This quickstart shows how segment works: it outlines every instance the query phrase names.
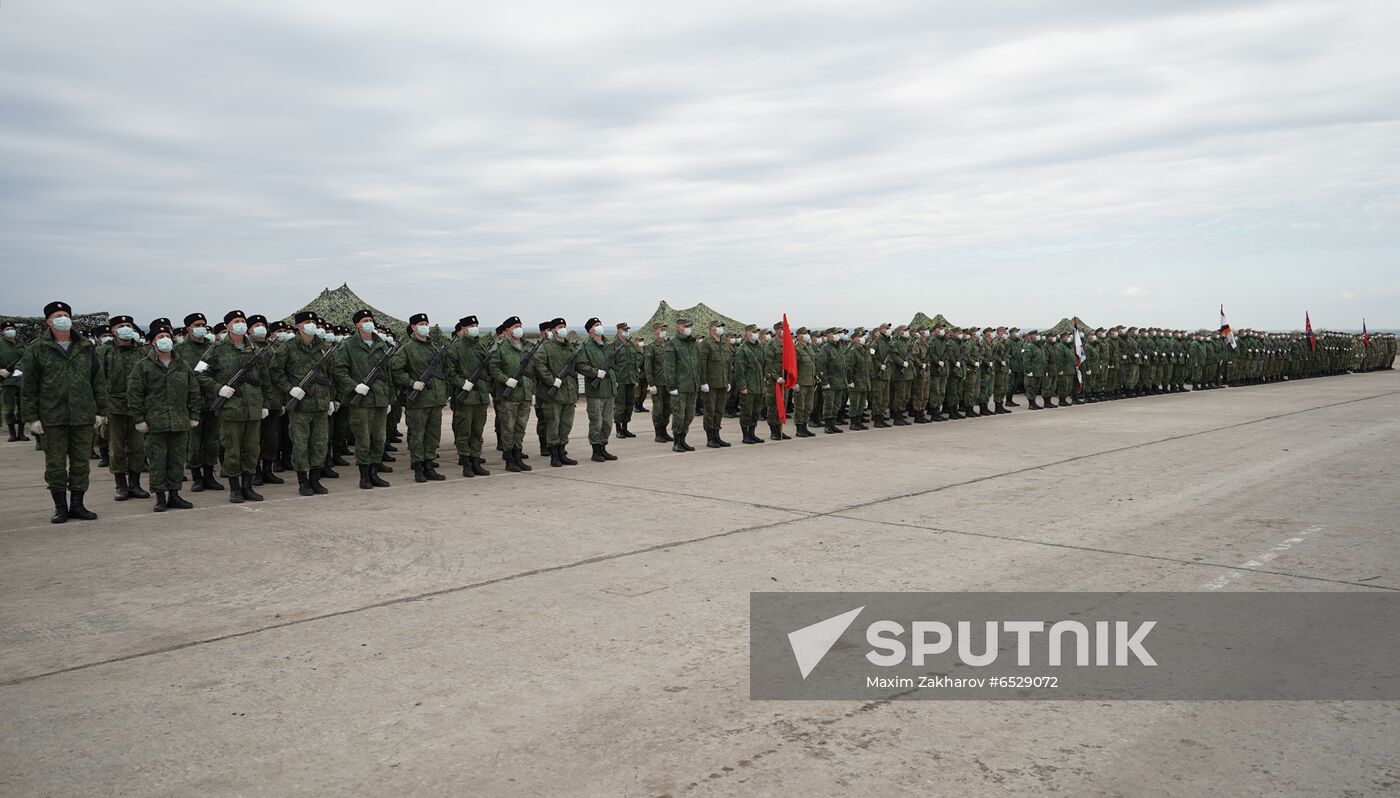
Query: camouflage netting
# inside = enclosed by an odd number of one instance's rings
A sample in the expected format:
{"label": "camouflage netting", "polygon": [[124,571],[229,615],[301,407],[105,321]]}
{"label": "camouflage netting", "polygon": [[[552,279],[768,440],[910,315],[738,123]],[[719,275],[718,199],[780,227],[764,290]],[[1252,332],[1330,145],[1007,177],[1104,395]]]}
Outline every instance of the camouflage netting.
{"label": "camouflage netting", "polygon": [[313,311],[333,324],[351,327],[353,314],[361,308],[367,308],[373,313],[376,321],[397,336],[403,336],[407,327],[407,321],[395,317],[376,308],[357,296],[345,283],[335,290],[326,288],[313,300],[285,317],[283,321],[290,324],[295,314],[304,311]]}
{"label": "camouflage netting", "polygon": [[649,341],[653,340],[655,326],[659,324],[674,325],[677,320],[683,318],[691,320],[696,328],[697,335],[706,328],[711,320],[719,319],[728,330],[742,330],[747,324],[720,313],[701,303],[690,308],[674,309],[663,299],[657,309],[645,323],[640,325],[633,323],[632,329],[634,336]]}
{"label": "camouflage netting", "polygon": [[935,314],[932,318],[921,312],[917,312],[909,324],[912,329],[919,330],[927,328],[931,329],[941,324],[947,328],[952,328],[955,326],[942,314]]}
{"label": "camouflage netting", "polygon": [[1076,317],[1072,320],[1068,318],[1062,318],[1057,324],[1050,328],[1040,332],[1060,335],[1071,333],[1077,328],[1083,333],[1087,333],[1095,329]]}
{"label": "camouflage netting", "polygon": [[[0,323],[13,322],[16,326],[17,336],[16,340],[21,343],[33,340],[43,333],[45,326],[45,319],[39,316],[31,317],[10,316],[0,315]],[[108,319],[110,315],[106,311],[97,313],[78,314],[73,316],[74,322],[74,329],[82,333],[105,331],[109,328]],[[146,323],[138,321],[138,325]]]}

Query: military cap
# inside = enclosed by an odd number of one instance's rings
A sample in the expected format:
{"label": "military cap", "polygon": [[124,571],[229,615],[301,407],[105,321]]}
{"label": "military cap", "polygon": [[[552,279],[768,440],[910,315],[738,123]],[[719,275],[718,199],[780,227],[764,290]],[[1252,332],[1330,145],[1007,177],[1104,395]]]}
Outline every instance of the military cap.
{"label": "military cap", "polygon": [[0,330],[7,329],[16,329],[16,325],[11,321],[6,321],[0,324]]}
{"label": "military cap", "polygon": [[585,331],[590,331],[596,325],[601,325],[601,320],[596,317],[590,317],[585,324]]}
{"label": "military cap", "polygon": [[746,333],[753,332],[758,332],[759,329],[757,325],[751,324],[747,324],[744,329]]}
{"label": "military cap", "polygon": [[688,326],[694,324],[690,319],[681,318],[676,320],[676,324],[679,326]]}
{"label": "military cap", "polygon": [[555,317],[548,322],[551,328],[555,327],[564,326],[567,324],[565,319],[561,317]]}
{"label": "military cap", "polygon": [[795,334],[800,335],[809,332],[807,327],[803,326],[795,330]]}
{"label": "military cap", "polygon": [[207,320],[204,314],[196,312],[188,315],[184,318],[183,327],[189,327],[193,325],[197,322],[207,324]]}
{"label": "military cap", "polygon": [[261,314],[253,314],[246,317],[246,321],[250,327],[256,324],[260,324],[267,325],[267,318]]}
{"label": "military cap", "polygon": [[625,322],[618,322],[616,325],[616,329],[622,331],[630,331],[630,325]]}
{"label": "military cap", "polygon": [[542,333],[549,330],[553,327],[551,321],[546,321],[538,323],[539,331]]}
{"label": "military cap", "polygon": [[290,326],[279,320],[275,321],[272,321],[268,326],[269,333],[273,333],[284,330],[290,329]]}
{"label": "military cap", "polygon": [[772,329],[775,334],[781,331],[783,327],[782,321],[772,324]]}
{"label": "military cap", "polygon": [[408,321],[410,326],[416,325],[421,322],[428,322],[429,320],[427,314],[419,312],[421,313],[416,313],[411,316]]}
{"label": "military cap", "polygon": [[863,336],[866,332],[865,328],[861,327],[857,327],[851,332],[855,336]]}
{"label": "military cap", "polygon": [[61,311],[71,314],[72,310],[70,305],[61,301],[54,301],[47,304],[44,308],[44,316],[46,319],[56,313]]}
{"label": "military cap", "polygon": [[453,330],[454,333],[466,327],[478,324],[477,316],[467,316],[459,319],[455,324]]}
{"label": "military cap", "polygon": [[981,332],[985,333],[990,332],[995,332],[995,328],[988,326],[990,327],[987,327],[983,328]]}
{"label": "military cap", "polygon": [[366,318],[373,318],[373,312],[367,308],[363,308],[356,311],[352,316],[352,322],[357,324],[362,320]]}
{"label": "military cap", "polygon": [[293,316],[294,324],[298,325],[308,321],[316,321],[318,317],[314,311],[299,311]]}
{"label": "military cap", "polygon": [[521,325],[522,322],[519,316],[511,316],[504,320],[498,327],[498,331],[503,331],[517,325]]}
{"label": "military cap", "polygon": [[156,338],[159,334],[164,334],[173,336],[173,331],[168,319],[163,318],[152,321],[147,335],[152,339]]}
{"label": "military cap", "polygon": [[241,310],[230,310],[223,318],[223,322],[227,324],[231,323],[233,318],[243,318],[246,320],[246,314]]}
{"label": "military cap", "polygon": [[227,328],[227,324],[221,322],[214,325],[213,330],[214,333],[217,334],[225,332]]}
{"label": "military cap", "polygon": [[109,327],[115,327],[124,324],[128,324],[135,327],[135,323],[133,317],[126,315],[117,315],[109,318]]}
{"label": "military cap", "polygon": [[153,331],[159,327],[174,328],[169,318],[163,317],[158,317],[150,322],[147,326],[147,329]]}

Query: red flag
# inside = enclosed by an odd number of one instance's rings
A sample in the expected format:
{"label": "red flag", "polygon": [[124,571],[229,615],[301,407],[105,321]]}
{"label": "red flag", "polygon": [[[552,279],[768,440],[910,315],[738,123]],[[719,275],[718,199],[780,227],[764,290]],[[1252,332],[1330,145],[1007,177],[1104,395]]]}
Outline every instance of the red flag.
{"label": "red flag", "polygon": [[781,364],[783,381],[780,385],[775,383],[776,407],[780,426],[785,425],[786,421],[786,409],[783,391],[784,387],[791,387],[797,384],[797,366],[794,342],[786,314],[784,314],[782,325],[782,357]]}
{"label": "red flag", "polygon": [[1363,333],[1362,337],[1363,347],[1368,349],[1370,345],[1369,335],[1367,329],[1365,320],[1363,317]]}
{"label": "red flag", "polygon": [[1310,323],[1310,317],[1307,311],[1305,311],[1305,334],[1309,341],[1310,349],[1315,351],[1316,345],[1315,336]]}

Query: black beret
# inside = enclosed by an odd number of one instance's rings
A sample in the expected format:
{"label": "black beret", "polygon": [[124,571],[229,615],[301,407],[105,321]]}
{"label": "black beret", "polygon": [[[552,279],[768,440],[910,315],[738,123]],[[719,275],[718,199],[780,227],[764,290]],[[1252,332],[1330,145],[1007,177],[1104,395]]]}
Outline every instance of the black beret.
{"label": "black beret", "polygon": [[128,324],[135,327],[135,323],[133,317],[126,315],[117,315],[109,318],[109,327],[115,327],[122,324]]}
{"label": "black beret", "polygon": [[519,316],[512,316],[503,321],[498,329],[503,331],[513,326],[523,324]]}
{"label": "black beret", "polygon": [[151,339],[153,339],[162,333],[173,336],[173,332],[172,328],[168,323],[162,324],[157,324],[153,322],[153,323],[148,334]]}
{"label": "black beret", "polygon": [[68,313],[71,315],[72,311],[71,306],[64,302],[60,301],[55,301],[47,304],[44,308],[44,316],[46,319],[55,313],[60,311]]}
{"label": "black beret", "polygon": [[550,321],[550,327],[566,326],[566,322],[564,318],[560,317],[556,317]]}
{"label": "black beret", "polygon": [[411,326],[418,324],[420,322],[429,322],[428,316],[424,313],[416,313],[411,316],[408,321]]}
{"label": "black beret", "polygon": [[315,321],[317,317],[314,311],[299,311],[294,316],[294,323],[298,325],[308,321]]}
{"label": "black beret", "polygon": [[247,315],[241,310],[229,310],[222,319],[225,324],[231,323],[232,319],[237,318],[244,318],[246,321]]}
{"label": "black beret", "polygon": [[553,328],[553,324],[552,321],[546,321],[544,322],[540,322],[538,326],[541,333]]}
{"label": "black beret", "polygon": [[11,321],[6,321],[0,324],[0,329],[16,329],[16,325]]}
{"label": "black beret", "polygon": [[352,317],[352,322],[357,324],[362,320],[366,318],[373,318],[373,314],[368,308],[362,308],[354,313]]}
{"label": "black beret", "polygon": [[192,325],[196,322],[207,323],[206,317],[201,313],[191,313],[184,318],[184,326],[188,327]]}
{"label": "black beret", "polygon": [[350,328],[343,325],[338,325],[334,327],[334,333],[338,335],[348,336],[352,332]]}
{"label": "black beret", "polygon": [[213,330],[216,334],[224,332],[227,328],[225,323],[221,322],[214,325]]}
{"label": "black beret", "polygon": [[601,325],[601,320],[596,317],[590,317],[585,324],[585,331],[589,331],[596,325]]}
{"label": "black beret", "polygon": [[148,330],[154,330],[160,327],[173,328],[172,323],[169,318],[160,317],[151,321],[147,326]]}
{"label": "black beret", "polygon": [[250,327],[257,324],[267,325],[268,321],[265,316],[258,314],[254,314],[247,317],[246,320]]}
{"label": "black beret", "polygon": [[454,332],[463,328],[479,324],[476,316],[472,315],[469,315],[458,320],[454,328]]}
{"label": "black beret", "polygon": [[290,328],[283,322],[279,320],[271,322],[268,326],[269,333],[273,333]]}

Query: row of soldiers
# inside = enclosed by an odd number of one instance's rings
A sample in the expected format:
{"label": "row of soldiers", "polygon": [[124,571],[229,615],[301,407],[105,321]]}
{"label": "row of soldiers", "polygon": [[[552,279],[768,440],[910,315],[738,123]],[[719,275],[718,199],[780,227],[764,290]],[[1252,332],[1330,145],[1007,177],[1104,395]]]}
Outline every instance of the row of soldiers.
{"label": "row of soldiers", "polygon": [[798,437],[811,437],[813,425],[829,433],[1006,414],[1023,392],[1031,409],[1391,367],[1395,356],[1394,336],[1244,332],[1237,335],[1126,327],[1075,333],[947,326],[797,329],[794,336],[795,373],[784,372],[783,324],[732,331],[715,319],[699,334],[690,319],[654,328],[650,345],[621,323],[610,341],[599,318],[588,319],[579,342],[559,317],[540,323],[538,342],[528,346],[519,316],[484,331],[474,315],[457,320],[450,343],[436,346],[427,314],[414,314],[401,342],[365,309],[355,312],[351,328],[329,324],[311,311],[297,313],[289,325],[232,309],[212,328],[202,313],[188,314],[180,328],[161,317],[140,328],[130,316],[114,316],[101,337],[73,331],[70,306],[58,301],[45,306],[46,334],[26,348],[15,343],[13,326],[0,329],[0,368],[12,441],[41,438],[56,522],[97,517],[84,504],[95,437],[105,433],[103,455],[114,476],[116,501],[149,497],[140,480],[148,471],[156,512],[193,506],[180,492],[187,481],[193,491],[222,490],[214,469],[229,481],[229,502],[262,501],[256,487],[284,482],[276,473],[294,469],[301,495],[327,494],[324,483],[352,452],[363,490],[387,486],[400,419],[407,423],[410,465],[416,482],[444,480],[437,463],[444,407],[451,406],[454,443],[463,477],[489,476],[482,452],[488,408],[494,410],[497,447],[508,471],[530,471],[523,449],[532,405],[541,452],[554,468],[578,464],[567,452],[579,397],[585,398],[592,461],[612,462],[611,436],[636,437],[628,427],[648,396],[656,440],[685,453],[694,416],[700,414],[708,448],[723,448],[722,419],[738,417],[744,444],[764,443],[756,428],[766,421],[770,440],[788,440],[779,419],[790,413]]}

